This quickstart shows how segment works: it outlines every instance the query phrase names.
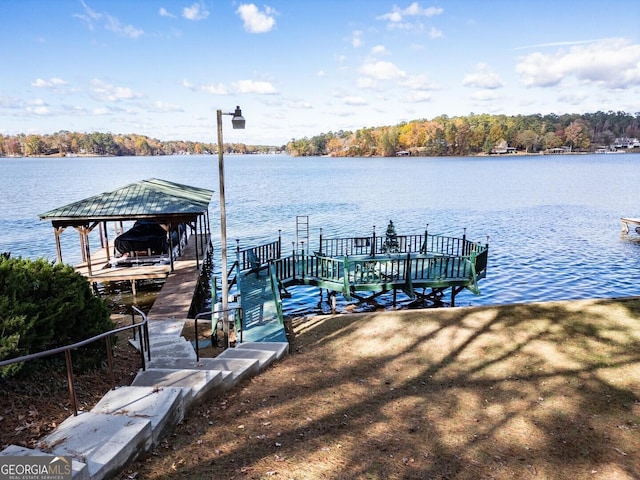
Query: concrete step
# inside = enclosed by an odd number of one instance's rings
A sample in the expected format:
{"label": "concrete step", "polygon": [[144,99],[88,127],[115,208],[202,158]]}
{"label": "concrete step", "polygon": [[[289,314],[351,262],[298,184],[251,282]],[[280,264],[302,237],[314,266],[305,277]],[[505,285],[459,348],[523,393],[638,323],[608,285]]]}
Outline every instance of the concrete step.
{"label": "concrete step", "polygon": [[262,371],[275,361],[277,352],[269,350],[261,350],[246,348],[227,348],[216,357],[220,359],[249,359],[258,361],[258,368],[259,372]]}
{"label": "concrete step", "polygon": [[232,358],[216,358],[201,358],[199,361],[181,358],[153,358],[147,365],[147,369],[163,369],[178,370],[182,369],[201,370],[218,370],[231,373],[221,386],[225,390],[231,388],[246,378],[257,374],[259,370],[259,363],[257,359]]}
{"label": "concrete step", "polygon": [[171,343],[157,345],[151,344],[150,348],[151,352],[151,358],[184,358],[194,360],[196,359],[196,353],[190,342],[177,340],[175,342]]}
{"label": "concrete step", "polygon": [[133,386],[128,386],[109,391],[94,407],[90,412],[99,414],[122,415],[149,419],[151,423],[153,446],[157,445],[159,441],[171,432],[175,426],[184,419],[184,412],[183,391],[179,388],[164,388]]}
{"label": "concrete step", "polygon": [[170,335],[181,336],[184,327],[185,321],[163,320],[154,320],[148,322],[148,328],[150,337],[161,335]]}
{"label": "concrete step", "polygon": [[256,350],[273,351],[275,354],[276,360],[280,360],[289,353],[289,342],[246,342],[238,344],[238,345],[234,348],[243,350],[245,349]]}
{"label": "concrete step", "polygon": [[[0,456],[47,456],[53,458],[52,454],[38,450],[30,449],[25,447],[14,445],[10,445],[0,452]],[[73,459],[72,458],[71,467],[72,478],[75,480],[90,480],[89,471],[86,463]]]}
{"label": "concrete step", "polygon": [[151,422],[146,418],[130,417],[122,415],[108,415],[89,412],[83,412],[76,416],[70,417],[63,422],[51,433],[38,442],[36,449],[62,456],[70,456],[79,461],[86,463],[89,476],[92,480],[100,480],[114,476],[128,463],[151,448],[152,442],[152,431]]}
{"label": "concrete step", "polygon": [[[149,340],[149,344],[152,350],[157,347],[162,347],[167,345],[171,345],[185,343],[189,343],[185,337],[174,335],[169,334],[163,335],[150,336]],[[139,339],[130,339],[129,342],[133,347],[140,351],[140,344]]]}
{"label": "concrete step", "polygon": [[148,369],[145,371],[139,371],[131,385],[132,386],[145,386],[157,388],[163,388],[167,387],[180,388],[183,393],[184,410],[186,412],[196,405],[207,399],[212,397],[216,392],[219,385],[223,384],[225,378],[230,375],[229,372],[224,373],[216,370],[194,370],[186,369],[182,370],[160,369]]}

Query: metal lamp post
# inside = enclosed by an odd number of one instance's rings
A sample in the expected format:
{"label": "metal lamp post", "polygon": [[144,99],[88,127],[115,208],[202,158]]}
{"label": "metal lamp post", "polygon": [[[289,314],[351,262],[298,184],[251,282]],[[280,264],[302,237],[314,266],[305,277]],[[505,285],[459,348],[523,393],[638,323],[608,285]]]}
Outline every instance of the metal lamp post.
{"label": "metal lamp post", "polygon": [[221,237],[221,264],[222,276],[221,280],[222,286],[222,309],[223,327],[225,339],[225,348],[228,347],[229,337],[228,308],[228,276],[227,253],[226,217],[225,194],[224,169],[222,122],[222,115],[232,115],[232,125],[234,129],[245,129],[245,120],[242,116],[241,108],[238,105],[233,113],[224,113],[220,110],[217,110],[218,157],[219,175],[219,198]]}

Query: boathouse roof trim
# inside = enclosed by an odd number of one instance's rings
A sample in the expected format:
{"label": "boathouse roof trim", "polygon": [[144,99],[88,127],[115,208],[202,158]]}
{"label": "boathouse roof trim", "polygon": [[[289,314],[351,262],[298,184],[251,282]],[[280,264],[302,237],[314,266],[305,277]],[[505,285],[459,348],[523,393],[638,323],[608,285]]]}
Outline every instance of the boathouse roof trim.
{"label": "boathouse roof trim", "polygon": [[90,221],[113,221],[133,219],[173,219],[195,217],[206,212],[213,194],[212,190],[195,187],[159,179],[153,178],[139,181],[112,191],[96,195],[49,211],[39,215],[41,220],[49,220],[56,224],[73,224]]}

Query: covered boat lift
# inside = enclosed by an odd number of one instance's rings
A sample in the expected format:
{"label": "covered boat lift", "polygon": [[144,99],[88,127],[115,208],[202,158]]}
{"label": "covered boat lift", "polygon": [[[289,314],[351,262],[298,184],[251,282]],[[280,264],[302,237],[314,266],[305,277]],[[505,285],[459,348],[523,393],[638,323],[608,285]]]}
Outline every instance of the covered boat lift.
{"label": "covered boat lift", "polygon": [[[63,263],[60,235],[69,226],[79,232],[82,263],[75,268],[92,282],[130,280],[145,278],[164,278],[175,269],[174,261],[182,255],[183,241],[180,237],[176,243],[173,235],[168,234],[169,253],[163,262],[130,262],[122,269],[116,259],[112,260],[107,225],[112,222],[116,233],[124,233],[123,222],[149,221],[158,222],[168,233],[180,231],[180,226],[186,226],[185,244],[190,242],[189,236],[195,237],[195,265],[197,270],[211,248],[208,207],[213,194],[211,190],[151,178],[57,208],[39,215],[40,220],[50,220],[54,229],[58,262]],[[100,250],[92,255],[88,236],[97,228],[100,235]],[[144,264],[144,267],[132,268],[135,264]]]}

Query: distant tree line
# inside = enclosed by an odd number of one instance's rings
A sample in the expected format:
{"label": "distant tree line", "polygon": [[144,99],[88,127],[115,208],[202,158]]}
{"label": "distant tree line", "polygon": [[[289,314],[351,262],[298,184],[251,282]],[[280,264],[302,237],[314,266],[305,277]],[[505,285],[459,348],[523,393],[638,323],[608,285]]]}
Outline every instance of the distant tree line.
{"label": "distant tree line", "polygon": [[330,132],[309,138],[293,139],[286,146],[287,152],[294,156],[313,156],[320,155],[343,156],[394,156],[400,151],[408,152],[412,155],[437,156],[451,155],[460,156],[495,152],[497,147],[507,145],[523,152],[533,153],[561,148],[573,151],[592,151],[601,146],[611,146],[616,138],[640,138],[640,112],[633,115],[623,112],[599,112],[586,114],[544,115],[539,114],[510,116],[503,115],[473,114],[457,117],[439,116],[429,120],[416,120],[392,126],[365,128],[353,132],[347,131]]}
{"label": "distant tree line", "polygon": [[[91,133],[83,133],[64,131],[60,131],[52,134],[44,135],[33,134],[29,135],[21,134],[9,136],[0,135],[0,156],[42,156],[46,155],[59,156],[82,155],[121,156],[145,156],[187,154],[217,154],[218,148],[217,143],[207,143],[187,141],[162,141],[142,135],[132,134],[116,134],[95,132]],[[245,154],[277,152],[284,147],[262,146],[254,146],[233,143],[235,144],[224,144],[225,153],[240,153]]]}

